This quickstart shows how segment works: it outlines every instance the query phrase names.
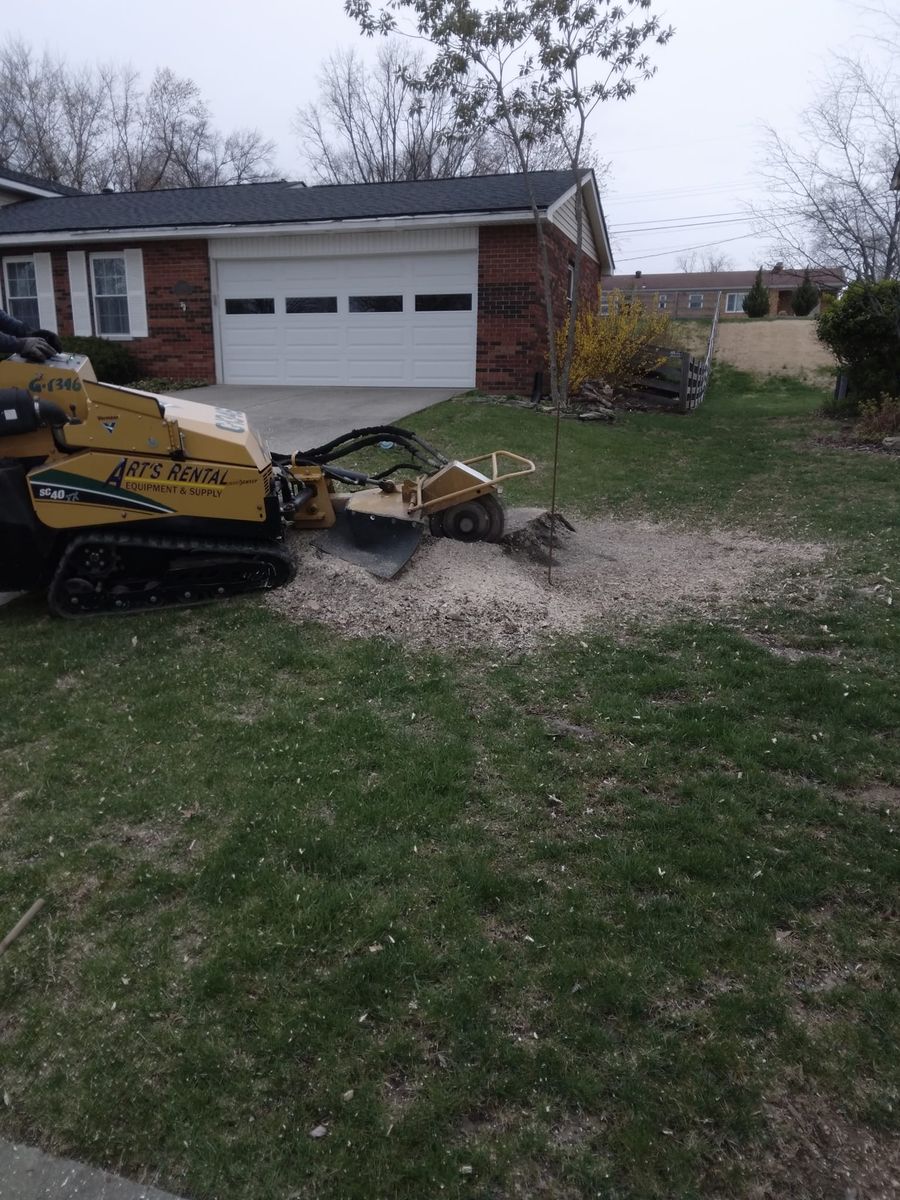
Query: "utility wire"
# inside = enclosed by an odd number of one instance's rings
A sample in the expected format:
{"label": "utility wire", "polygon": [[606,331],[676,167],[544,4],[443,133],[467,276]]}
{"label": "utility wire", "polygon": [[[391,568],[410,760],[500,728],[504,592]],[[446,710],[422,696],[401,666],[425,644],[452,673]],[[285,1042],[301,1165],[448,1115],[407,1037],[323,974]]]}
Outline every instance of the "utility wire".
{"label": "utility wire", "polygon": [[713,184],[691,186],[684,188],[664,189],[653,191],[632,192],[604,191],[601,195],[601,199],[605,202],[613,199],[616,203],[633,202],[637,203],[658,198],[673,198],[683,196],[699,196],[729,191],[733,192],[745,190],[751,181],[745,180],[733,183]]}
{"label": "utility wire", "polygon": [[612,235],[616,235],[620,238],[627,238],[636,234],[668,232],[676,232],[686,229],[720,226],[728,227],[754,221],[758,218],[752,217],[705,221],[659,226],[644,226],[632,229],[623,229],[619,227],[611,227],[609,231]]}
{"label": "utility wire", "polygon": [[628,262],[663,257],[698,249],[702,249],[747,239],[756,235],[749,233],[742,235],[707,243],[668,249],[653,253],[638,253],[625,258],[618,259],[619,262]]}
{"label": "utility wire", "polygon": [[622,222],[617,228],[628,226],[694,220],[733,217],[746,215],[745,210],[732,210],[722,212],[691,214],[683,214],[669,218],[648,218],[641,220]]}

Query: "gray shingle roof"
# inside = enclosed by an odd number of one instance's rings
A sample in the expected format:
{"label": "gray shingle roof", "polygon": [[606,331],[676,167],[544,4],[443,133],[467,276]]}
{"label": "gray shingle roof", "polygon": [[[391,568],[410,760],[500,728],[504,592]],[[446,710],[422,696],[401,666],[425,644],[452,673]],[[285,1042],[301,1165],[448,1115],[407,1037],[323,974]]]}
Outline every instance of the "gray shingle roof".
{"label": "gray shingle roof", "polygon": [[0,166],[0,189],[2,189],[4,180],[14,184],[18,183],[23,185],[57,193],[61,196],[76,196],[84,194],[79,190],[56,182],[6,168]]}
{"label": "gray shingle roof", "polygon": [[[252,225],[343,220],[416,215],[439,215],[526,209],[530,206],[525,175],[517,174],[408,182],[317,186],[309,187],[285,182],[125,193],[84,195],[37,200],[0,208],[0,238],[8,234],[137,229],[174,226]],[[531,177],[539,208],[546,208],[573,185],[570,171],[535,172]]]}

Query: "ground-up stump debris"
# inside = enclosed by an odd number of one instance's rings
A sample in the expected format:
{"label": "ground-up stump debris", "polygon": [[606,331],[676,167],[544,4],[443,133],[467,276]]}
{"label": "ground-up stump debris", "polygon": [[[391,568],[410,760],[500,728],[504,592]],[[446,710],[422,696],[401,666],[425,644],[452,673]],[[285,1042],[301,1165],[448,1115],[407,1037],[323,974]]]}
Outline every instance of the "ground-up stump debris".
{"label": "ground-up stump debris", "polygon": [[405,569],[392,580],[380,580],[358,567],[316,550],[310,537],[298,534],[291,540],[299,568],[294,583],[270,594],[269,603],[296,621],[318,620],[350,636],[388,636],[409,645],[440,647],[480,644],[512,650],[527,648],[553,635],[619,629],[636,620],[658,622],[734,609],[749,599],[774,594],[797,574],[806,577],[827,552],[822,544],[767,540],[743,531],[686,531],[648,521],[555,519],[553,585],[547,583],[550,516],[543,510],[511,511],[503,544],[465,543],[427,536]]}

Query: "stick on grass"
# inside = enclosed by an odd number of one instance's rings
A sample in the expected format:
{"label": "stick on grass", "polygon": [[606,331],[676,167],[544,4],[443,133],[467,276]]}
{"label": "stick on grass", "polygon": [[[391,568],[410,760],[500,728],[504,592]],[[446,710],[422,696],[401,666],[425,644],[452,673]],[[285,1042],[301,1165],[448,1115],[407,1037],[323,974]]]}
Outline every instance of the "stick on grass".
{"label": "stick on grass", "polygon": [[8,948],[25,929],[44,906],[45,902],[44,898],[38,898],[28,910],[5,936],[0,944],[0,956],[2,956]]}

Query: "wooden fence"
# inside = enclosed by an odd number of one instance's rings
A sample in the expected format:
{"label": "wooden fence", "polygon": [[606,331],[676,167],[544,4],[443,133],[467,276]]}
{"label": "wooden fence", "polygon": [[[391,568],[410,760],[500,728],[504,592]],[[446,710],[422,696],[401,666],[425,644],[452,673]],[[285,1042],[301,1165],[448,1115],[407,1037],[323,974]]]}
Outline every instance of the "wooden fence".
{"label": "wooden fence", "polygon": [[634,399],[651,407],[682,413],[693,411],[703,402],[710,378],[715,342],[719,321],[721,298],[719,294],[704,358],[695,357],[688,352],[660,348],[660,354],[665,356],[665,362],[634,386]]}

